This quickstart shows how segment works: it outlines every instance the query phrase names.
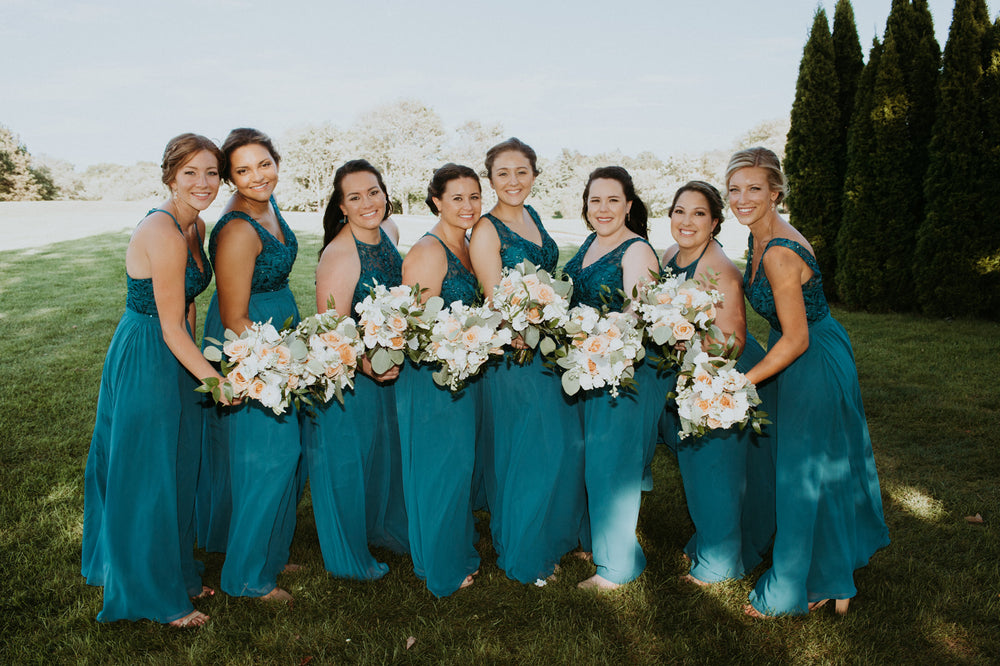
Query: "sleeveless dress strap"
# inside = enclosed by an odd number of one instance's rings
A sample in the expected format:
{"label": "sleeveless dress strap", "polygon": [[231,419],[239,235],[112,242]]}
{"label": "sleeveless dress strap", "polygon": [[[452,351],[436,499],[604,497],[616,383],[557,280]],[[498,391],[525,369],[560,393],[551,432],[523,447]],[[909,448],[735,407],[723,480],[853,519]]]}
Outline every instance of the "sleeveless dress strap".
{"label": "sleeveless dress strap", "polygon": [[166,214],[173,220],[175,225],[178,229],[183,235],[183,231],[174,215],[165,209],[154,208],[147,211],[147,216],[153,212],[162,212]]}

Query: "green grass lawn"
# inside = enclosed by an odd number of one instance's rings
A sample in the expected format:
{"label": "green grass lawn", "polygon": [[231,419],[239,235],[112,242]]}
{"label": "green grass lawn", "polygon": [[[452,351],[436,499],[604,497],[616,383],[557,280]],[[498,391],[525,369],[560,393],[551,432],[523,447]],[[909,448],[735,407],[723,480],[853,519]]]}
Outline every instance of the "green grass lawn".
{"label": "green grass lawn", "polygon": [[[645,497],[638,530],[650,564],[640,579],[615,593],[597,595],[576,590],[576,582],[592,574],[592,565],[567,558],[558,581],[543,588],[512,583],[497,569],[486,522],[480,521],[482,573],[473,587],[437,601],[415,577],[407,558],[377,550],[392,570],[383,580],[367,583],[337,580],[324,571],[309,502],[301,504],[291,558],[305,568],[278,581],[296,597],[292,607],[218,595],[197,605],[213,617],[205,628],[183,632],[147,621],[98,624],[102,590],[87,586],[79,573],[83,499],[83,478],[104,354],[124,305],[124,234],[110,234],[33,249],[0,253],[0,572],[0,664],[123,664],[548,663],[996,663],[1000,651],[1000,466],[997,443],[1000,438],[1000,324],[974,321],[938,321],[910,315],[872,315],[834,310],[853,338],[892,542],[855,576],[860,592],[844,620],[827,613],[763,622],[750,621],[740,610],[757,574],[704,592],[676,580],[686,569],[680,550],[692,533],[676,463],[665,450],[658,453],[654,468],[656,489]],[[314,312],[313,276],[320,237],[303,234],[291,284],[304,315]],[[199,552],[206,565],[205,583],[218,588],[222,556]],[[753,316],[751,330],[766,343],[766,324]],[[986,525],[969,525],[964,516],[980,513]],[[198,300],[200,316],[206,308],[211,289]]]}

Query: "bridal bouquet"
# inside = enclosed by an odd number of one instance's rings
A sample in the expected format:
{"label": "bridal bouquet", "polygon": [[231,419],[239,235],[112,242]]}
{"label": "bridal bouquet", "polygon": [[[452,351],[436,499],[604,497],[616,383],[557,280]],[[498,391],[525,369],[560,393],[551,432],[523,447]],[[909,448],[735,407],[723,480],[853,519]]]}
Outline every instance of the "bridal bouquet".
{"label": "bridal bouquet", "polygon": [[279,332],[269,321],[264,323],[256,322],[239,335],[228,329],[225,333],[226,341],[222,343],[212,338],[205,338],[215,346],[206,347],[203,353],[208,360],[221,363],[222,373],[232,386],[232,395],[228,394],[228,387],[220,387],[217,378],[207,378],[197,390],[211,393],[218,402],[222,390],[226,390],[228,399],[249,399],[257,401],[277,414],[282,414],[293,401],[297,404],[309,391],[303,376],[308,356],[308,349],[293,329],[284,328]]}
{"label": "bridal bouquet", "polygon": [[587,305],[579,305],[569,311],[565,331],[568,343],[555,352],[556,365],[564,370],[561,379],[563,389],[567,395],[575,395],[581,388],[587,390],[609,386],[611,395],[617,397],[619,385],[631,383],[634,372],[634,363],[642,360],[645,353],[637,318],[634,314],[613,311],[603,315],[596,309]]}
{"label": "bridal bouquet", "polygon": [[715,305],[722,302],[722,294],[716,290],[703,290],[698,281],[668,274],[656,281],[645,283],[634,293],[633,306],[645,325],[645,333],[648,339],[661,348],[663,358],[675,365],[680,365],[684,351],[693,339],[706,335],[716,340],[723,340],[724,336],[714,324],[716,314]]}
{"label": "bridal bouquet", "polygon": [[748,423],[760,434],[762,425],[767,423],[766,414],[755,410],[760,401],[755,386],[749,382],[744,374],[735,369],[736,360],[711,355],[702,349],[700,340],[694,339],[682,358],[681,368],[678,374],[675,399],[681,424],[680,438],[703,435],[710,430],[718,428],[726,429],[734,426],[745,427]]}
{"label": "bridal bouquet", "polygon": [[[562,335],[562,329],[568,321],[569,299],[572,292],[572,281],[568,278],[555,278],[543,269],[537,268],[526,260],[516,266],[505,270],[492,295],[492,308],[501,314],[506,324],[515,334],[519,334],[530,349],[538,348],[544,356],[551,354],[557,346],[556,339]],[[526,362],[530,356],[521,354],[517,362]]]}
{"label": "bridal bouquet", "polygon": [[343,405],[343,389],[352,387],[359,356],[365,352],[365,346],[358,333],[354,320],[346,316],[339,316],[333,308],[325,312],[313,315],[302,320],[296,329],[296,337],[303,342],[309,352],[301,373],[289,375],[289,389],[307,388],[310,394],[321,402],[328,403],[334,396]]}
{"label": "bridal bouquet", "polygon": [[510,329],[502,327],[502,315],[486,306],[467,306],[456,300],[447,308],[440,310],[436,316],[421,360],[439,363],[441,367],[432,374],[435,383],[452,391],[460,390],[468,378],[476,374],[490,356],[503,354],[503,346],[511,342],[512,335]]}
{"label": "bridal bouquet", "polygon": [[407,355],[414,361],[419,361],[421,347],[426,345],[433,320],[443,305],[443,301],[439,296],[430,297],[426,303],[421,303],[421,288],[402,285],[389,288],[376,282],[370,293],[355,309],[359,315],[358,324],[361,329],[361,336],[374,372],[380,375],[394,366],[402,365]]}

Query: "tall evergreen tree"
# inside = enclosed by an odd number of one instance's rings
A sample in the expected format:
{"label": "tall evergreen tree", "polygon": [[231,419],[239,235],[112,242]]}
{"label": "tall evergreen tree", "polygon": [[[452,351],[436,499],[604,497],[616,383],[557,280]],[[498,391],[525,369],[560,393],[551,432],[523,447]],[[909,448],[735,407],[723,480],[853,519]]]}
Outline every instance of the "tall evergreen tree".
{"label": "tall evergreen tree", "polygon": [[878,170],[872,157],[876,145],[873,118],[875,107],[875,87],[882,54],[882,46],[875,37],[859,81],[848,139],[848,154],[843,203],[843,217],[837,239],[837,284],[839,296],[848,307],[865,308],[875,297],[882,271],[882,261],[878,250],[882,209],[876,187]]}
{"label": "tall evergreen tree", "polygon": [[840,115],[840,134],[839,138],[840,152],[838,156],[838,172],[842,182],[845,176],[847,164],[848,134],[852,118],[858,84],[864,65],[862,50],[859,42],[853,9],[850,0],[838,0],[835,10],[832,35],[835,66],[838,85],[838,107]]}
{"label": "tall evergreen tree", "polygon": [[978,96],[984,111],[982,123],[984,156],[984,167],[980,172],[979,197],[981,225],[974,235],[978,241],[978,251],[974,256],[973,269],[981,280],[980,296],[983,300],[981,311],[990,318],[1000,319],[1000,186],[1000,85],[1000,18],[998,18],[988,32],[984,63],[984,72]]}
{"label": "tall evergreen tree", "polygon": [[841,125],[833,43],[825,10],[818,8],[800,64],[786,147],[785,171],[789,185],[788,205],[793,224],[802,232],[814,249],[823,277],[825,289],[829,298],[835,297],[835,243],[841,215],[842,179],[837,167]]}
{"label": "tall evergreen tree", "polygon": [[984,286],[983,276],[976,266],[982,248],[979,231],[982,226],[980,178],[986,162],[981,121],[987,114],[978,95],[982,87],[984,52],[992,26],[989,20],[985,0],[956,0],[953,17],[945,50],[939,88],[939,104],[931,138],[925,184],[926,214],[918,231],[914,267],[915,288],[923,310],[930,315],[974,316],[987,314],[981,290]]}

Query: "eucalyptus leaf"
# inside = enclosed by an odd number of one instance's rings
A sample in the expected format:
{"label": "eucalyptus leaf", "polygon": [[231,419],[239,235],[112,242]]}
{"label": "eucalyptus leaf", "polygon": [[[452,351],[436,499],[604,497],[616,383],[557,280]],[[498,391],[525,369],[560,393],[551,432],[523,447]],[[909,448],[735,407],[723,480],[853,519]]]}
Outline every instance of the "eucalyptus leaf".
{"label": "eucalyptus leaf", "polygon": [[373,372],[380,375],[386,372],[395,365],[393,362],[389,351],[383,348],[379,347],[374,352],[371,357],[371,364]]}
{"label": "eucalyptus leaf", "polygon": [[579,392],[580,386],[579,378],[568,372],[562,375],[561,382],[564,391],[567,395],[572,396]]}

